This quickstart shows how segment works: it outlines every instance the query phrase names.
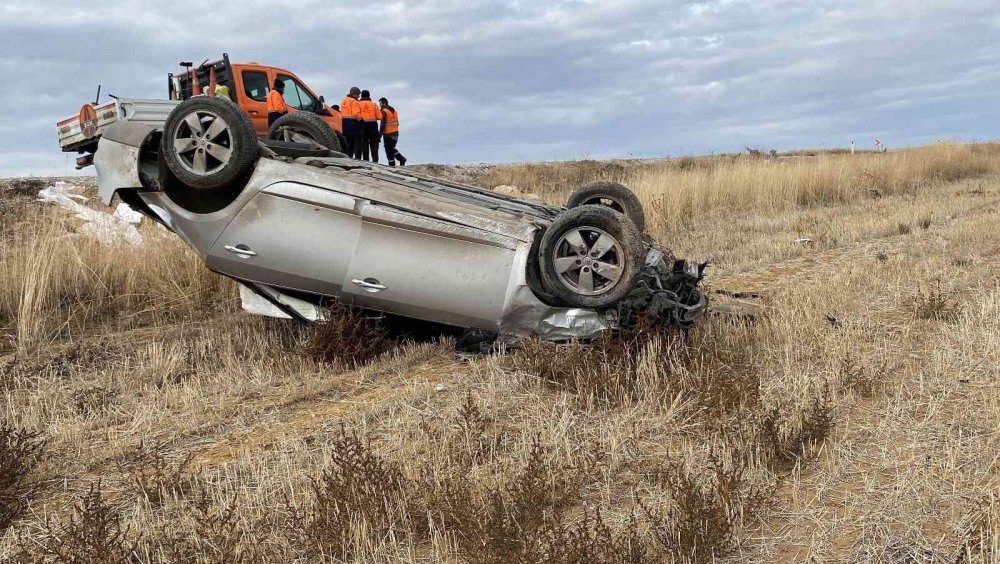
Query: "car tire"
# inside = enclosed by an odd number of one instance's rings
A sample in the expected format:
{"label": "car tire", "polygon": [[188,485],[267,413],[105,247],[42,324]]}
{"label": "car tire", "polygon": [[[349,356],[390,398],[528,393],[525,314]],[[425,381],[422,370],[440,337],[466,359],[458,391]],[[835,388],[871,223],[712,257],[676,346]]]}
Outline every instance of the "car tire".
{"label": "car tire", "polygon": [[574,208],[584,205],[603,205],[611,208],[627,216],[641,233],[645,230],[645,220],[644,211],[641,203],[633,192],[620,183],[609,181],[594,181],[581,186],[567,201],[566,208]]}
{"label": "car tire", "polygon": [[563,211],[548,228],[542,238],[538,256],[543,284],[548,291],[570,306],[598,309],[612,306],[628,295],[641,272],[643,259],[641,235],[634,224],[623,215],[607,206],[589,204]]}
{"label": "car tire", "polygon": [[294,133],[298,137],[304,137],[332,151],[339,152],[344,151],[337,132],[324,120],[318,115],[303,111],[295,111],[278,118],[268,129],[268,139],[288,141],[295,141],[290,134]]}
{"label": "car tire", "polygon": [[165,122],[162,143],[164,159],[170,171],[184,186],[204,190],[223,189],[243,180],[251,174],[260,154],[259,144],[251,120],[241,108],[229,101],[217,97],[198,96],[181,102],[170,114]]}

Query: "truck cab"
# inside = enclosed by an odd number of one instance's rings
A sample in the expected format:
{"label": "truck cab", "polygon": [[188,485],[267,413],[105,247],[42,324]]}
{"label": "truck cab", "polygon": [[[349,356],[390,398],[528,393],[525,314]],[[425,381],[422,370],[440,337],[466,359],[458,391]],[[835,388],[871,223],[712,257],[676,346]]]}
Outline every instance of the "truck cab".
{"label": "truck cab", "polygon": [[[217,84],[223,84],[229,88],[231,100],[241,107],[250,116],[259,137],[266,137],[268,131],[266,99],[275,80],[280,79],[285,82],[284,100],[292,111],[305,111],[317,114],[337,132],[342,134],[342,123],[340,114],[331,108],[294,73],[283,68],[255,63],[231,63],[227,53],[221,60],[201,65],[191,71],[168,75],[170,99],[186,100],[201,90],[207,94],[213,73]],[[200,88],[194,88],[192,76],[196,76]]]}
{"label": "truck cab", "polygon": [[319,96],[291,71],[282,68],[256,63],[231,63],[228,54],[224,53],[222,59],[212,62],[207,61],[195,68],[193,64],[181,63],[189,70],[168,74],[168,99],[137,99],[116,97],[105,103],[87,103],[76,113],[59,120],[56,124],[58,144],[63,152],[74,152],[84,155],[76,159],[78,169],[91,165],[100,139],[107,128],[120,121],[128,121],[154,127],[161,127],[170,113],[180,102],[199,95],[214,96],[214,85],[224,85],[228,88],[230,101],[240,107],[250,118],[258,137],[267,138],[268,132],[266,98],[276,78],[282,80],[287,84],[283,96],[291,112],[307,112],[315,114],[342,138],[342,122],[340,113],[325,104],[323,97]]}

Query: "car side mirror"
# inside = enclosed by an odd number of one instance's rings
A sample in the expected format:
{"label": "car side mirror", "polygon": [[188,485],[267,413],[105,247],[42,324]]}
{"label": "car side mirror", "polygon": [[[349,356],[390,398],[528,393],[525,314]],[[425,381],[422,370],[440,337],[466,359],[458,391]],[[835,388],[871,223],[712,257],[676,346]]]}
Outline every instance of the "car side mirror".
{"label": "car side mirror", "polygon": [[324,104],[325,104],[325,97],[321,95],[320,97],[319,95],[319,101],[321,105]]}

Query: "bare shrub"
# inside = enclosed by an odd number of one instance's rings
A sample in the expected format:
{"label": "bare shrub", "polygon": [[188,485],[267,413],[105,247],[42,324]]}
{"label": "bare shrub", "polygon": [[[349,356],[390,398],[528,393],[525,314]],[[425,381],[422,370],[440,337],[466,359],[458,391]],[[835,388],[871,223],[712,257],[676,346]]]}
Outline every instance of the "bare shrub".
{"label": "bare shrub", "polygon": [[[87,493],[74,505],[74,512],[66,523],[56,524],[46,522],[41,541],[41,557],[55,564],[91,564],[140,562],[138,540],[130,539],[130,532],[127,527],[123,527],[119,513],[103,499],[99,482],[91,485]],[[33,547],[21,546],[27,555],[34,552]]]}
{"label": "bare shrub", "polygon": [[941,289],[940,281],[935,281],[934,286],[926,290],[919,288],[909,300],[909,304],[914,317],[918,319],[941,321],[951,321],[958,317],[960,309],[958,301],[949,293]]}
{"label": "bare shrub", "polygon": [[490,460],[503,449],[507,438],[505,430],[501,428],[498,432],[490,433],[493,422],[485,416],[469,392],[456,413],[456,418],[457,433],[446,441],[451,460],[461,467],[468,468],[475,464],[481,464]]}
{"label": "bare shrub", "polygon": [[44,456],[46,442],[41,438],[41,434],[16,427],[8,422],[1,422],[0,427],[0,534],[7,530],[13,523],[23,515],[28,503],[38,492],[39,486],[28,479]]}
{"label": "bare shrub", "polygon": [[749,478],[749,462],[738,455],[727,462],[715,451],[708,456],[708,469],[703,471],[681,462],[669,462],[659,473],[660,481],[670,493],[673,502],[666,513],[661,513],[641,503],[640,504],[652,526],[653,536],[674,561],[697,562],[710,562],[723,555],[732,548],[736,535],[743,522],[753,519],[764,510],[773,492],[770,484],[762,485]]}
{"label": "bare shrub", "polygon": [[194,454],[189,454],[175,464],[168,461],[163,451],[164,444],[140,442],[126,458],[126,463],[130,485],[138,496],[144,498],[154,505],[161,504],[170,498],[184,498],[194,489],[189,467]]}
{"label": "bare shrub", "polygon": [[802,415],[802,421],[797,433],[793,434],[787,451],[798,452],[803,455],[811,448],[825,441],[833,430],[835,423],[835,412],[830,388],[827,382],[823,382],[819,390],[812,394],[808,407]]}
{"label": "bare shrub", "polygon": [[236,495],[222,505],[214,504],[203,491],[193,505],[193,527],[186,535],[172,534],[163,545],[168,561],[177,564],[252,564],[260,562],[278,562],[286,560],[280,549],[266,542],[266,535],[243,520]]}
{"label": "bare shrub", "polygon": [[566,524],[558,515],[545,521],[539,533],[541,548],[538,561],[553,564],[638,564],[660,562],[662,561],[645,536],[639,532],[639,523],[634,514],[618,532],[614,531],[603,519],[600,508],[591,509],[585,504],[582,518],[575,523]]}
{"label": "bare shrub", "polygon": [[290,507],[290,530],[302,532],[298,542],[305,544],[305,550],[311,554],[337,558],[349,559],[360,550],[354,532],[356,528],[364,528],[369,539],[388,539],[406,535],[406,527],[399,525],[406,521],[405,492],[408,483],[398,467],[372,452],[368,441],[342,428],[339,435],[333,442],[331,464],[311,485],[313,500],[312,505],[304,509]]}
{"label": "bare shrub", "polygon": [[977,505],[971,517],[971,522],[964,535],[963,544],[955,560],[956,564],[970,564],[975,562],[990,563],[1000,561],[1000,499],[999,492],[994,492],[984,497]]}
{"label": "bare shrub", "polygon": [[365,363],[388,350],[390,346],[387,333],[380,323],[380,318],[372,316],[361,311],[339,303],[328,311],[328,318],[312,327],[303,349],[307,356],[318,362],[342,363],[349,366],[355,366]]}
{"label": "bare shrub", "polygon": [[[580,488],[592,478],[601,457],[594,451],[585,453],[576,464],[558,466],[546,461],[546,450],[536,438],[524,467],[511,476],[505,483],[488,486],[479,493],[463,474],[458,473],[433,480],[427,477],[428,486],[435,489],[427,501],[430,518],[454,537],[460,553],[469,561],[480,563],[538,562],[545,550],[540,532],[560,511],[580,501]],[[549,529],[551,541],[554,535],[563,537]]]}
{"label": "bare shrub", "polygon": [[842,387],[847,390],[852,390],[864,397],[872,397],[878,389],[882,381],[882,376],[888,372],[888,366],[884,362],[877,366],[862,367],[851,354],[847,353],[842,358],[837,369],[838,377]]}
{"label": "bare shrub", "polygon": [[825,382],[818,390],[814,390],[805,409],[789,422],[783,413],[791,409],[774,406],[753,416],[756,435],[753,440],[757,443],[762,460],[776,470],[787,470],[804,460],[809,460],[816,451],[815,447],[825,441],[830,435],[835,425],[835,412],[829,384]]}

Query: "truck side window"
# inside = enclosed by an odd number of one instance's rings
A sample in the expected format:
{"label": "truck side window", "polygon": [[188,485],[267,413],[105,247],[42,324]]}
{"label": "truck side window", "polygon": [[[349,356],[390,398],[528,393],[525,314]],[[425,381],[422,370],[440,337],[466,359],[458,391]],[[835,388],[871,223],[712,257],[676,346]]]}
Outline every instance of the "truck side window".
{"label": "truck side window", "polygon": [[260,102],[265,102],[268,94],[268,82],[266,73],[255,71],[243,71],[242,75],[243,79],[244,89],[246,96],[253,100]]}
{"label": "truck side window", "polygon": [[317,112],[320,106],[317,99],[312,96],[307,89],[296,80],[288,76],[283,76],[279,75],[277,78],[285,82],[285,88],[284,97],[287,104],[297,109],[312,112]]}

